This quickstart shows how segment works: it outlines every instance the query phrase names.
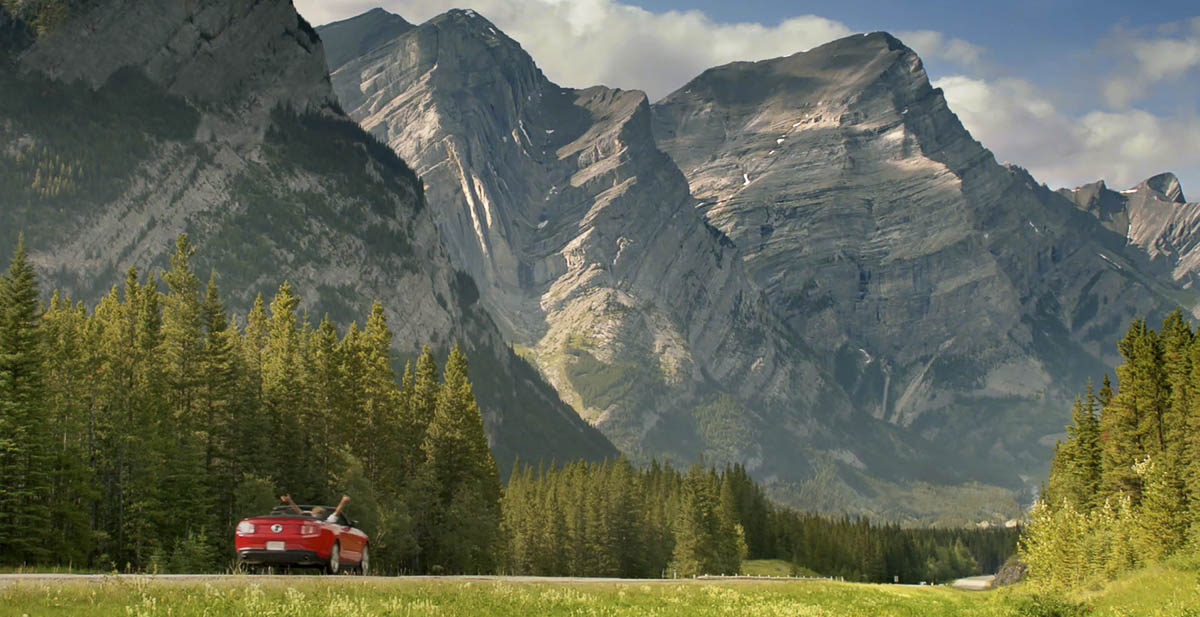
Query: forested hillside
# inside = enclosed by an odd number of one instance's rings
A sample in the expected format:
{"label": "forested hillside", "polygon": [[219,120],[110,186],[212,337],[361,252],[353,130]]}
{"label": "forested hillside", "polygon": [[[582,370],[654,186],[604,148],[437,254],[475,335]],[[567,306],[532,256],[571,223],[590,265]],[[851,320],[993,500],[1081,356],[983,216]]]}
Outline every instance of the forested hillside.
{"label": "forested hillside", "polygon": [[518,469],[503,492],[462,355],[455,347],[441,371],[428,349],[398,377],[393,368],[391,331],[377,302],[361,326],[344,326],[298,312],[299,293],[285,281],[269,304],[260,298],[245,318],[227,315],[215,274],[203,285],[191,266],[195,250],[181,234],[166,272],[142,274],[134,270],[93,308],[54,292],[46,306],[22,243],[0,281],[0,564],[65,565],[136,571],[208,571],[232,565],[232,529],[239,518],[267,512],[282,492],[310,502],[332,502],[339,493],[352,495],[351,511],[371,536],[374,566],[386,572],[525,573],[556,575],[649,577],[739,572],[743,558],[781,558],[826,575],[873,581],[942,579],[996,568],[1015,548],[1012,531],[906,530],[847,518],[830,519],[773,506],[741,466],[719,472],[694,466],[685,474],[658,463],[639,470],[626,461]]}
{"label": "forested hillside", "polygon": [[205,287],[190,267],[194,249],[182,235],[164,274],[131,272],[92,309],[56,293],[43,310],[34,271],[20,245],[0,286],[0,560],[10,564],[68,564],[124,570],[206,571],[230,563],[233,526],[241,517],[266,513],[284,491],[310,502],[328,502],[341,493],[353,494],[352,511],[371,532],[373,556],[384,569],[424,569],[435,563],[452,571],[485,572],[497,567],[500,483],[467,375],[466,357],[454,348],[441,375],[428,349],[397,382],[390,353],[392,335],[377,302],[362,325],[343,326],[297,313],[298,293],[285,281],[268,306],[260,297],[244,320],[227,316],[214,276]]}
{"label": "forested hillside", "polygon": [[604,463],[578,463],[555,469],[524,468],[510,478],[503,505],[509,570],[515,573],[547,575],[646,577],[739,573],[742,559],[780,559],[792,563],[796,572],[808,571],[855,581],[912,583],[949,579],[979,572],[994,572],[1015,549],[1016,531],[1008,529],[960,530],[905,529],[894,525],[879,525],[862,518],[836,518],[804,513],[772,504],[743,467],[735,466],[719,471],[694,465],[685,474],[656,462],[639,471],[623,460]]}
{"label": "forested hillside", "polygon": [[1134,322],[1118,345],[1124,363],[1116,368],[1116,386],[1105,376],[1098,391],[1089,383],[1085,394],[1075,402],[1067,439],[1057,447],[1043,498],[1035,507],[1033,520],[1022,539],[1021,553],[1036,584],[1053,588],[1072,588],[1093,577],[1111,578],[1122,572],[1176,555],[1200,556],[1200,335],[1178,311],[1167,317],[1157,332],[1143,320]]}

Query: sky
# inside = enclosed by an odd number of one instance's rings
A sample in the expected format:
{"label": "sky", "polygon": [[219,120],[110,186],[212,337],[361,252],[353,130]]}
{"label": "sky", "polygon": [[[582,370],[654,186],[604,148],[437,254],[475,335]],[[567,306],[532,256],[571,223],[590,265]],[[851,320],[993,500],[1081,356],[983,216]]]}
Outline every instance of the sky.
{"label": "sky", "polygon": [[656,101],[708,68],[737,60],[757,60],[793,54],[854,33],[884,30],[896,35],[921,56],[933,85],[942,89],[950,106],[973,136],[994,152],[998,160],[1019,165],[1053,188],[1073,187],[1103,179],[1114,189],[1128,188],[1165,170],[1178,174],[1188,199],[1200,200],[1200,5],[1193,0],[1005,0],[1001,2],[964,2],[960,0],[843,0],[832,2],[758,0],[294,0],[298,11],[315,25],[350,17],[379,6],[417,24],[452,8],[473,8],[522,45],[552,81],[567,87],[605,86],[643,90]]}

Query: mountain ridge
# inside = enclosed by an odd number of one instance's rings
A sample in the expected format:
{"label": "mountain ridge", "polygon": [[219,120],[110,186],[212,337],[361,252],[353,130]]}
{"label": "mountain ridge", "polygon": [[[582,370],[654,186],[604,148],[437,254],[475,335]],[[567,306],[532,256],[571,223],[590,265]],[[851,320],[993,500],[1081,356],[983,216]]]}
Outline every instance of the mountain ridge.
{"label": "mountain ridge", "polygon": [[[616,452],[603,436],[581,421],[527,365],[513,354],[477,298],[474,282],[452,268],[424,201],[422,185],[406,165],[341,114],[332,93],[319,38],[287,2],[210,0],[167,6],[139,5],[138,41],[123,41],[121,23],[111,9],[130,5],[122,0],[69,4],[72,10],[33,41],[15,40],[13,62],[0,68],[0,132],[5,138],[0,217],[5,223],[0,244],[11,248],[21,228],[45,282],[81,300],[96,299],[135,265],[144,273],[162,262],[177,233],[186,231],[198,248],[197,267],[220,272],[231,306],[244,314],[256,294],[286,279],[302,294],[303,310],[359,320],[372,299],[384,302],[400,357],[412,357],[425,342],[445,352],[457,340],[471,355],[476,392],[498,462],[506,468],[519,453],[526,459],[607,458]],[[18,14],[4,12],[8,32],[34,32]],[[239,60],[238,49],[263,52],[249,62]],[[223,78],[206,83],[194,78],[211,70]],[[95,45],[117,45],[111,57]],[[20,5],[37,16],[37,1]],[[85,48],[88,57],[68,66]]]}
{"label": "mountain ridge", "polygon": [[[742,316],[770,334],[782,366],[818,358],[808,371],[829,394],[789,399],[785,388],[737,388],[739,372],[709,371],[695,354],[672,355],[671,346],[631,353],[619,337],[591,338],[587,348],[543,345],[544,332],[569,332],[606,309],[595,305],[583,314],[545,312],[564,298],[528,293],[563,270],[537,259],[526,269],[522,237],[538,237],[544,250],[554,234],[579,232],[560,181],[519,188],[582,151],[603,162],[602,133],[549,113],[557,96],[625,96],[628,108],[643,109],[646,97],[595,87],[578,91],[549,84],[525,51],[476,12],[444,13],[332,70],[335,90],[352,117],[389,144],[428,180],[435,210],[459,202],[438,216],[456,265],[474,273],[504,327],[579,412],[603,428],[627,452],[697,452],[670,444],[703,442],[724,430],[739,435],[705,456],[742,463],[791,496],[823,486],[835,502],[869,510],[870,493],[898,495],[890,481],[930,478],[953,484],[971,478],[1030,491],[1076,388],[1117,356],[1111,344],[1130,315],[1159,315],[1193,301],[1171,281],[1160,278],[1153,259],[1017,167],[1003,166],[964,129],[912,50],[887,32],[856,35],[787,57],[713,67],[650,107],[650,136],[638,117],[616,149],[628,152],[593,178],[615,171],[657,206],[621,210],[625,226],[657,228],[646,212],[688,199],[705,232],[747,280],[740,287],[766,303]],[[693,417],[668,426],[673,435],[626,433],[608,422],[615,413],[663,427],[662,402],[627,395],[671,357],[688,357],[717,399],[673,395],[679,407],[693,406]],[[635,162],[643,151],[664,151],[688,185],[654,193],[639,183],[657,167]],[[569,370],[586,363],[607,379],[592,384],[618,406],[605,415],[581,400]],[[621,280],[607,249],[601,276],[571,276],[571,288],[582,295]],[[639,298],[659,298],[683,278],[668,268]],[[662,302],[627,301],[622,308],[648,318]],[[726,326],[742,317],[707,311],[703,328]],[[934,473],[935,461],[958,466],[959,476]],[[812,485],[830,464],[838,480]],[[1169,178],[1158,179],[1164,194],[1174,194]],[[709,413],[721,418],[716,426],[698,417]],[[452,153],[437,151],[441,142],[456,144]]]}

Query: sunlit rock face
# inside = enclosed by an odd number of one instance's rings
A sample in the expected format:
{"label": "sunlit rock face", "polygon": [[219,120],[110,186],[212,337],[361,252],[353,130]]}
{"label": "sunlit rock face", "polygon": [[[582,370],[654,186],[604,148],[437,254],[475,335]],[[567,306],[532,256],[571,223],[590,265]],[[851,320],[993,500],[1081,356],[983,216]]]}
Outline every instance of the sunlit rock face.
{"label": "sunlit rock face", "polygon": [[1153,261],[1157,274],[1167,276],[1187,288],[1195,289],[1200,270],[1200,203],[1187,203],[1180,183],[1174,174],[1164,173],[1150,178],[1134,187],[1117,192],[1112,190],[1102,181],[1072,189],[1063,189],[1058,192],[1071,200],[1080,208],[1096,216],[1106,228],[1125,237],[1129,245],[1141,249]]}
{"label": "sunlit rock face", "polygon": [[[476,277],[484,302],[514,341],[527,348],[539,367],[570,403],[629,453],[689,460],[702,455],[764,466],[761,435],[772,427],[794,425],[798,437],[821,429],[812,416],[819,402],[827,414],[848,414],[849,404],[810,354],[771,314],[760,290],[747,279],[738,250],[698,212],[682,173],[653,142],[650,107],[643,93],[598,87],[575,91],[550,83],[520,46],[472,11],[452,11],[397,37],[394,41],[333,69],[333,82],[344,107],[360,124],[392,146],[424,179],[428,198],[456,265]],[[712,417],[696,417],[695,408],[721,407]],[[342,38],[322,29],[335,47]],[[734,435],[721,434],[728,423]]]}
{"label": "sunlit rock face", "polygon": [[482,304],[574,408],[634,457],[743,462],[786,497],[803,505],[905,516],[924,508],[894,491],[917,481],[956,484],[970,479],[1010,487],[1036,484],[1076,392],[1116,362],[1114,342],[1133,315],[1161,316],[1189,297],[1168,277],[1156,276],[1153,257],[1017,167],[1003,166],[961,126],[911,50],[884,32],[855,36],[785,58],[713,68],[653,106],[638,92],[562,88],[548,81],[517,43],[472,11],[453,11],[411,28],[380,11],[318,29],[331,49],[362,49],[357,32],[396,28],[394,38],[331,67],[334,89],[347,113],[408,161],[424,180],[429,202],[453,263],[478,280]]}

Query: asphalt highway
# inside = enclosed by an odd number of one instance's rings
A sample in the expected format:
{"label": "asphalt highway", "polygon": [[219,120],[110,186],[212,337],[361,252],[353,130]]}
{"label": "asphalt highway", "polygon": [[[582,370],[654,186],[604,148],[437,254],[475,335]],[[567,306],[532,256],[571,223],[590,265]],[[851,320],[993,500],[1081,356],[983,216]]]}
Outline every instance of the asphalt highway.
{"label": "asphalt highway", "polygon": [[[44,573],[14,573],[0,575],[0,586],[22,583],[78,583],[145,582],[164,583],[221,582],[320,580],[343,583],[381,583],[401,581],[469,581],[523,583],[616,584],[664,584],[688,582],[703,583],[735,583],[792,582],[823,579],[808,579],[777,577],[753,577],[749,576],[727,577],[716,576],[693,579],[638,579],[519,576],[361,576],[349,575],[329,576],[316,574],[266,575],[236,574],[212,574],[208,575],[170,574],[149,575],[143,574],[66,574]],[[960,579],[951,584],[956,588],[968,590],[984,590],[990,588],[994,575]]]}

